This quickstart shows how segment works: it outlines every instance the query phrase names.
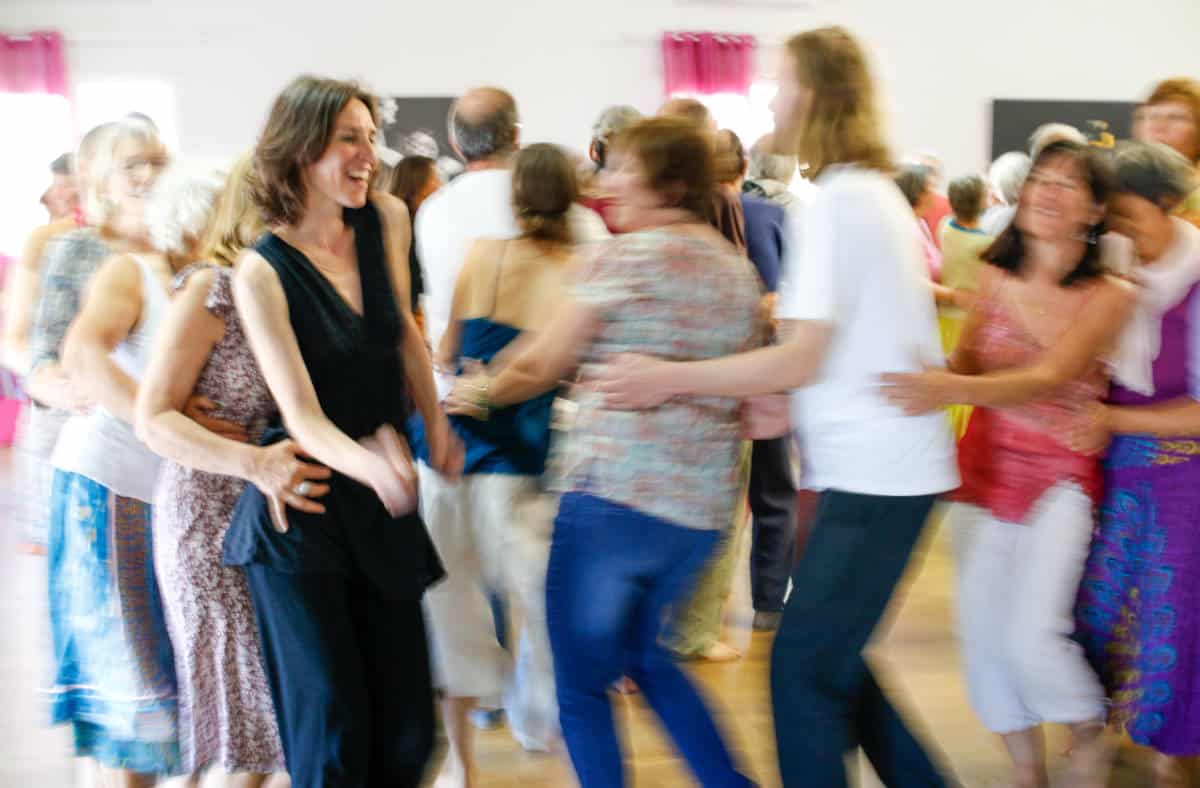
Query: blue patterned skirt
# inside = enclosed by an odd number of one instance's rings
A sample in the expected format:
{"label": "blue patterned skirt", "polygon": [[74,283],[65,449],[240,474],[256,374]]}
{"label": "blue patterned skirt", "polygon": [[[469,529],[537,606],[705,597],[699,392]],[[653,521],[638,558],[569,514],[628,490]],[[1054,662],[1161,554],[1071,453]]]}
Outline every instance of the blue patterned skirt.
{"label": "blue patterned skirt", "polygon": [[102,766],[147,774],[170,775],[182,773],[178,742],[174,664],[152,563],[150,507],[147,503],[117,496],[104,486],[81,475],[55,470],[48,541],[50,611],[54,665],[54,684],[50,690],[52,722],[73,724],[77,756],[95,758]]}
{"label": "blue patterned skirt", "polygon": [[1200,756],[1200,441],[1156,439],[1124,435],[1115,437],[1105,463],[1105,495],[1077,605],[1077,636],[1108,689],[1112,704],[1111,721],[1138,743],[1172,756]]}

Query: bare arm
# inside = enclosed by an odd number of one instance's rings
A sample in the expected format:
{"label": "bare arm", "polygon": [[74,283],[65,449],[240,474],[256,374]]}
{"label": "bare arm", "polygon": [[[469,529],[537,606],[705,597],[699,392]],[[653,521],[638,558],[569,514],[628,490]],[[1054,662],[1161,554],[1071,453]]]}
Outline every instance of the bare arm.
{"label": "bare arm", "polygon": [[28,370],[30,361],[28,344],[37,306],[43,254],[50,239],[55,235],[72,227],[73,221],[65,220],[40,227],[31,234],[11,272],[6,288],[5,297],[3,343],[6,364],[12,369],[24,372]]}
{"label": "bare arm", "polygon": [[82,309],[68,331],[63,345],[62,366],[73,382],[85,391],[89,398],[123,421],[132,424],[134,420],[134,402],[137,392],[137,382],[122,370],[111,358],[111,354],[128,336],[140,319],[144,297],[140,273],[136,263],[128,256],[117,256],[104,263],[90,282],[85,292]]}
{"label": "bare arm", "polygon": [[[1060,386],[1083,375],[1115,342],[1130,314],[1136,299],[1136,291],[1132,285],[1115,278],[1108,278],[1092,297],[1075,323],[1062,338],[1030,365],[978,375],[967,375],[931,369],[920,373],[887,375],[882,378],[889,400],[911,413],[924,413],[946,404],[968,404],[986,407],[1000,407],[1038,400],[1050,395]],[[962,359],[955,358],[953,367],[962,369]],[[964,343],[969,347],[972,336],[967,336]]]}
{"label": "bare arm", "polygon": [[1105,282],[1088,303],[1076,324],[1035,363],[1027,367],[972,376],[955,376],[956,399],[951,402],[989,407],[998,407],[1033,401],[1052,394],[1059,386],[1081,376],[1106,352],[1112,347],[1128,319],[1136,300],[1136,289],[1125,281],[1112,278]]}
{"label": "bare arm", "polygon": [[1107,406],[1107,425],[1110,432],[1116,434],[1148,435],[1165,438],[1170,437],[1200,435],[1200,403],[1190,397],[1182,397],[1163,402],[1142,406]]}
{"label": "bare arm", "polygon": [[686,362],[667,362],[641,356],[621,356],[605,366],[593,387],[605,393],[609,406],[629,409],[653,407],[674,397],[687,395],[747,398],[787,391],[810,384],[821,367],[832,335],[832,324],[826,322],[782,320],[779,344],[710,360]]}
{"label": "bare arm", "polygon": [[531,339],[520,355],[512,359],[488,385],[487,398],[492,405],[504,406],[526,401],[554,389],[575,368],[599,326],[601,309],[568,299],[548,325]]}
{"label": "bare arm", "polygon": [[206,308],[205,301],[216,275],[213,271],[203,271],[191,276],[182,290],[176,294],[156,341],[151,359],[138,391],[135,410],[138,435],[156,454],[185,466],[206,472],[251,480],[257,447],[221,436],[204,428],[182,413],[214,348],[224,335],[224,322]]}
{"label": "bare arm", "polygon": [[287,300],[277,274],[261,256],[253,252],[245,252],[234,275],[234,297],[251,347],[290,434],[317,459],[326,465],[366,485],[374,487],[384,471],[377,456],[338,429],[322,410],[290,322]]}
{"label": "bare arm", "polygon": [[531,339],[525,350],[508,364],[489,385],[489,400],[499,406],[523,402],[553,389],[575,368],[599,326],[600,310],[568,299],[548,326]]}
{"label": "bare arm", "polygon": [[[287,531],[286,506],[312,513],[323,513],[324,507],[309,498],[323,497],[330,487],[315,482],[329,478],[329,469],[300,460],[298,445],[289,440],[261,448],[210,430],[183,413],[215,346],[224,337],[225,321],[208,310],[206,301],[217,273],[204,270],[191,276],[171,304],[136,400],[136,424],[139,437],[158,455],[192,469],[243,479],[257,486],[270,500],[276,530]],[[307,481],[306,496],[297,495],[296,489]]]}

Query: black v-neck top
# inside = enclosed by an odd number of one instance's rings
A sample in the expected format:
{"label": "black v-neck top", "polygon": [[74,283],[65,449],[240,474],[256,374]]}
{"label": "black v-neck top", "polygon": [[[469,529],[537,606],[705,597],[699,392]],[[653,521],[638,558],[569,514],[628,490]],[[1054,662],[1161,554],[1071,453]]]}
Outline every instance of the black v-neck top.
{"label": "black v-neck top", "polygon": [[[354,439],[370,435],[383,424],[392,424],[402,435],[411,407],[399,347],[403,330],[388,269],[383,228],[377,209],[369,202],[362,209],[345,209],[344,219],[354,232],[364,311],[360,316],[302,252],[271,232],[263,236],[254,248],[277,273],[287,300],[291,325],[323,412],[341,430]],[[261,564],[287,572],[362,572],[387,596],[416,597],[443,573],[422,521],[414,514],[393,520],[372,490],[335,471],[323,516],[288,510],[290,531],[280,535],[271,525],[266,497],[249,484],[237,506],[224,546],[224,562],[229,565]],[[287,436],[281,421],[269,426],[264,444]]]}

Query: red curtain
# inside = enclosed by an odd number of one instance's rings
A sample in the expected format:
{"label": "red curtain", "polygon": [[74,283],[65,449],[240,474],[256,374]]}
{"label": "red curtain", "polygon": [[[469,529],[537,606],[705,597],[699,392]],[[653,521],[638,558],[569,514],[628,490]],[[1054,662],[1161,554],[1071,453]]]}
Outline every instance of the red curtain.
{"label": "red curtain", "polygon": [[66,62],[61,34],[54,32],[37,32],[24,35],[0,35],[0,92],[21,93],[46,93],[66,96],[68,91]]}
{"label": "red curtain", "polygon": [[754,54],[756,42],[753,36],[716,33],[668,32],[663,35],[662,46],[666,95],[682,92],[704,94],[725,93],[748,94],[754,75]]}

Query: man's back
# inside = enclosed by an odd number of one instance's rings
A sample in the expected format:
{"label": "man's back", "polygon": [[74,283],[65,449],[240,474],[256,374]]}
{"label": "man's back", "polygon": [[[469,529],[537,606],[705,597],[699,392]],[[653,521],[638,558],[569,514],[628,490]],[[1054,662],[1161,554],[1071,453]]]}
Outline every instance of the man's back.
{"label": "man's back", "polygon": [[438,346],[449,321],[455,284],[468,250],[475,240],[482,238],[508,239],[519,235],[512,207],[512,173],[506,169],[490,169],[464,173],[424,202],[417,214],[415,235],[420,246],[419,255],[424,268],[426,329],[427,337],[434,347]]}

